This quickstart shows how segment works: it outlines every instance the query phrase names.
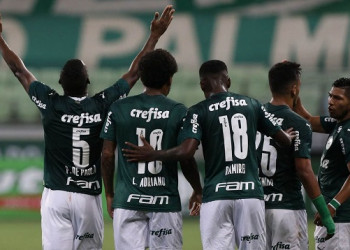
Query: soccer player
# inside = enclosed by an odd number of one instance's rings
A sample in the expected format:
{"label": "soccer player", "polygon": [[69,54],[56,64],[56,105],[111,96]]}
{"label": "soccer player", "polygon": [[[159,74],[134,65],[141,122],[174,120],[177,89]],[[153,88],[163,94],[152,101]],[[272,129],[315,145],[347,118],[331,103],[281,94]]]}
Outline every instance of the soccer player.
{"label": "soccer player", "polygon": [[154,150],[143,137],[144,147],[128,143],[129,149],[125,148],[123,153],[132,161],[142,161],[186,159],[194,154],[201,141],[205,163],[205,176],[203,192],[203,201],[200,211],[200,227],[203,249],[234,249],[235,245],[240,249],[266,249],[265,213],[262,187],[258,177],[258,165],[255,144],[256,133],[258,130],[273,137],[282,145],[290,145],[291,137],[269,119],[257,100],[239,94],[227,92],[231,83],[225,63],[218,60],[211,60],[202,64],[199,71],[200,85],[206,99],[191,107],[188,111],[181,135],[182,143],[177,147],[167,150]]}
{"label": "soccer player", "polygon": [[[44,188],[41,203],[41,213],[42,241],[43,249],[102,249],[103,235],[103,218],[101,202],[101,195],[102,185],[100,163],[101,159],[102,141],[99,137],[107,111],[111,103],[120,98],[126,96],[138,79],[138,63],[141,57],[148,52],[153,50],[158,40],[166,30],[172,19],[174,10],[171,6],[166,6],[160,18],[157,12],[151,24],[151,33],[143,48],[132,63],[128,72],[112,86],[91,97],[87,97],[87,87],[90,82],[86,68],[82,60],[76,59],[68,60],[61,71],[59,82],[63,89],[65,95],[60,95],[48,86],[40,82],[36,78],[26,67],[21,59],[9,47],[1,35],[0,40],[0,50],[4,59],[31,99],[40,110],[44,131],[45,146],[44,167]],[[2,24],[0,20],[0,31],[2,34]]]}
{"label": "soccer player", "polygon": [[[131,163],[122,155],[122,148],[127,140],[142,146],[139,136],[147,137],[154,149],[167,149],[177,145],[177,137],[187,110],[185,106],[166,97],[170,91],[173,76],[177,71],[177,64],[173,56],[165,50],[159,49],[147,54],[140,60],[139,67],[140,77],[145,89],[144,93],[118,101],[111,105],[101,136],[104,140],[102,155],[102,172],[105,188],[108,212],[113,219],[115,249],[144,249],[148,247],[152,249],[182,249],[182,226],[181,207],[177,181],[178,175],[177,161],[159,161]],[[194,190],[191,201],[201,202],[202,189],[194,159],[180,162],[184,173]],[[118,166],[116,176],[115,190],[114,187],[115,153],[116,146],[118,153]]]}
{"label": "soccer player", "polygon": [[307,216],[301,190],[301,182],[311,200],[322,216],[322,220],[327,228],[328,238],[334,234],[334,223],[332,219],[320,190],[312,168],[310,157],[312,134],[310,123],[294,112],[292,110],[298,97],[301,83],[300,77],[301,73],[300,64],[287,61],[275,64],[268,73],[270,90],[272,94],[272,99],[267,103],[262,106],[268,116],[284,129],[291,128],[296,132],[296,137],[290,147],[280,148],[271,137],[258,133],[257,137],[258,155],[260,164],[259,175],[263,185],[265,200],[265,211],[267,243],[267,249],[308,249],[308,241]]}
{"label": "soccer player", "polygon": [[298,99],[294,110],[310,122],[314,132],[325,133],[329,134],[321,159],[318,177],[318,182],[322,193],[328,203],[328,208],[335,222],[335,233],[334,237],[326,241],[325,237],[326,233],[326,228],[321,226],[325,224],[317,212],[315,219],[316,228],[314,233],[316,249],[331,249],[346,250],[350,249],[350,160],[350,78],[338,78],[332,85],[328,99],[328,109],[330,117],[322,116],[312,116],[304,107]]}

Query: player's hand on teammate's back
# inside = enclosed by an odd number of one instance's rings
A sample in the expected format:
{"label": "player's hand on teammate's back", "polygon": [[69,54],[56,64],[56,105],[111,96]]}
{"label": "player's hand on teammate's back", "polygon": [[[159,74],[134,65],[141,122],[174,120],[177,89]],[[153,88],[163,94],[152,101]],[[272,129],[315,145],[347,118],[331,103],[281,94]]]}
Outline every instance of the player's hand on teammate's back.
{"label": "player's hand on teammate's back", "polygon": [[138,146],[130,142],[126,142],[124,143],[132,149],[128,149],[124,148],[122,149],[123,153],[123,156],[129,158],[126,160],[130,162],[147,161],[151,161],[155,160],[153,153],[155,152],[154,148],[151,146],[143,136],[139,136],[142,141],[144,145],[142,146]]}
{"label": "player's hand on teammate's back", "polygon": [[284,130],[289,136],[291,139],[292,140],[296,137],[297,133],[296,135],[296,131],[293,130],[293,128],[289,128],[285,130]]}
{"label": "player's hand on teammate's back", "polygon": [[173,18],[173,14],[175,11],[172,5],[168,5],[163,11],[163,12],[159,19],[159,14],[160,13],[156,12],[153,19],[151,23],[151,27],[150,27],[152,34],[156,34],[159,37],[165,32],[171,22]]}

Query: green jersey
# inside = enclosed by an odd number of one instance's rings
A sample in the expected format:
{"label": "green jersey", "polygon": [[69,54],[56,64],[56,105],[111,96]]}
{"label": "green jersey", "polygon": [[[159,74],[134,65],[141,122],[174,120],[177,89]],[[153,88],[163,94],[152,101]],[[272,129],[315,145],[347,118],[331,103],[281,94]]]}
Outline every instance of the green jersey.
{"label": "green jersey", "polygon": [[181,139],[192,138],[202,142],[203,151],[205,163],[205,175],[203,195],[203,202],[207,202],[215,200],[253,198],[263,199],[263,192],[261,184],[258,177],[258,165],[255,144],[256,133],[258,130],[271,136],[278,131],[280,127],[267,118],[258,101],[249,97],[227,92],[216,94],[205,100],[191,107],[186,117],[181,135]]}
{"label": "green jersey", "polygon": [[294,112],[286,105],[275,106],[270,103],[265,103],[264,108],[269,117],[284,129],[292,128],[296,133],[296,137],[290,147],[279,147],[271,137],[258,133],[256,142],[257,144],[259,166],[259,176],[263,186],[264,191],[265,207],[268,209],[290,209],[294,210],[305,209],[301,188],[301,184],[296,172],[295,158],[305,158],[310,159],[310,155],[312,139],[312,132],[310,124],[303,118]]}
{"label": "green jersey", "polygon": [[79,101],[68,96],[61,96],[48,86],[36,81],[31,84],[28,92],[31,99],[38,107],[41,115],[44,132],[45,147],[44,162],[44,186],[53,190],[60,190],[95,195],[100,194],[102,189],[100,162],[101,160],[102,141],[99,136],[106,115],[110,104],[120,97],[125,96],[129,91],[129,85],[125,80],[121,79],[112,86],[97,94],[91,97],[87,97]]}
{"label": "green jersey", "polygon": [[163,162],[159,161],[131,163],[123,156],[122,148],[124,148],[126,140],[137,145],[143,145],[140,136],[144,136],[154,149],[159,150],[172,148],[178,144],[177,136],[182,125],[182,122],[187,110],[185,106],[170,99],[162,95],[158,95],[152,96],[144,94],[126,98],[112,104],[104,127],[101,133],[101,137],[107,140],[117,142],[118,165],[115,182],[115,195],[113,203],[113,207],[135,210],[161,212],[172,212],[181,210],[181,205],[178,190],[178,169],[176,161]]}
{"label": "green jersey", "polygon": [[[341,189],[346,180],[350,175],[347,165],[350,161],[350,119],[337,124],[336,120],[329,117],[321,117],[321,123],[324,129],[329,135],[321,159],[318,177],[318,179],[321,191],[325,198],[326,202],[330,202]],[[350,222],[350,198],[337,209],[334,219],[335,222]]]}

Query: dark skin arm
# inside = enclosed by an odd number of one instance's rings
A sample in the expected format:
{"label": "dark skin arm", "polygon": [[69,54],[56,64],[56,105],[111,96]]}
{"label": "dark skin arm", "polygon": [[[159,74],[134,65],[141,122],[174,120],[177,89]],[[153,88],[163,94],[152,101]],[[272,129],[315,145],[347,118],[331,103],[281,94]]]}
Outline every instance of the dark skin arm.
{"label": "dark skin arm", "polygon": [[[341,204],[346,201],[350,198],[350,174],[349,174],[341,189],[340,190],[334,198]],[[319,226],[323,226],[321,219],[318,213],[316,213],[314,221],[315,224]],[[328,205],[328,208],[330,212],[332,217],[334,217],[336,212],[332,206]],[[350,161],[348,164],[347,162],[347,167],[350,173]]]}
{"label": "dark skin arm", "polygon": [[198,147],[199,143],[196,139],[189,138],[184,141],[179,145],[173,148],[166,150],[154,150],[152,146],[149,144],[145,138],[141,136],[141,140],[143,141],[144,145],[142,146],[138,146],[129,142],[124,143],[131,149],[123,148],[123,155],[129,159],[127,160],[131,162],[160,160],[163,161],[170,161],[185,160],[191,158],[194,154]]}
{"label": "dark skin arm", "polygon": [[190,198],[189,203],[190,215],[195,216],[199,215],[200,207],[201,202],[202,204],[202,189],[199,176],[198,168],[195,160],[193,156],[192,158],[185,160],[180,161],[180,165],[183,173],[185,177],[190,184],[193,189],[193,192]]}
{"label": "dark skin arm", "polygon": [[[321,192],[316,178],[312,169],[311,160],[306,158],[295,158],[295,160],[296,172],[307,193],[307,194],[312,200],[320,196]],[[327,234],[326,239],[326,240],[334,236],[334,234]],[[319,214],[317,212],[319,222],[321,222],[321,218]],[[332,217],[335,215],[331,213]]]}
{"label": "dark skin arm", "polygon": [[280,130],[277,132],[272,136],[271,137],[277,142],[279,146],[283,147],[287,147],[291,145],[292,139],[294,139],[296,135],[295,132],[294,130],[293,132],[293,128],[290,128],[285,131],[281,130]]}
{"label": "dark skin arm", "polygon": [[28,70],[22,60],[15,52],[11,50],[6,42],[2,36],[2,24],[1,15],[0,17],[0,51],[3,57],[3,58],[13,73],[22,85],[26,92],[28,93],[30,84],[34,81],[36,80],[35,76]]}
{"label": "dark skin arm", "polygon": [[167,5],[163,11],[160,17],[158,12],[155,13],[154,18],[151,23],[150,29],[151,31],[150,35],[143,48],[140,52],[135,58],[131,64],[128,72],[121,77],[129,83],[130,88],[132,88],[139,78],[138,71],[138,65],[141,58],[146,54],[151,51],[153,51],[159,39],[164,33],[167,29],[171,22],[173,18],[173,14],[175,10],[173,9],[172,5]]}
{"label": "dark skin arm", "polygon": [[112,206],[114,194],[114,183],[115,161],[115,152],[116,146],[117,146],[115,142],[107,140],[104,140],[102,152],[101,163],[101,170],[105,191],[105,193],[107,205],[107,210],[110,217],[113,218],[113,210]]}
{"label": "dark skin arm", "polygon": [[320,117],[318,116],[312,116],[306,109],[302,104],[301,101],[300,97],[298,97],[297,101],[294,106],[293,109],[293,111],[297,113],[301,116],[308,120],[312,127],[312,131],[314,132],[325,133],[325,132],[321,124]]}

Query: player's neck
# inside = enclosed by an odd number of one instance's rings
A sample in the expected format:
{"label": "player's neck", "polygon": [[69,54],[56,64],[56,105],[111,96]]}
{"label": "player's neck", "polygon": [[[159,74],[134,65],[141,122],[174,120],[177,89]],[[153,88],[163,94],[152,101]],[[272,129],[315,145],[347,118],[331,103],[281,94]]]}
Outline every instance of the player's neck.
{"label": "player's neck", "polygon": [[271,104],[276,106],[285,105],[289,107],[290,108],[294,107],[293,106],[293,100],[289,98],[287,98],[280,96],[273,96],[270,101]]}
{"label": "player's neck", "polygon": [[148,88],[146,87],[144,91],[144,94],[152,96],[153,95],[163,95],[167,96],[167,94],[165,90],[161,89],[156,89]]}

